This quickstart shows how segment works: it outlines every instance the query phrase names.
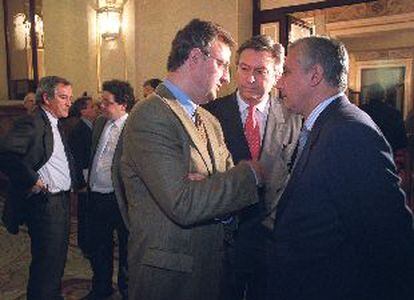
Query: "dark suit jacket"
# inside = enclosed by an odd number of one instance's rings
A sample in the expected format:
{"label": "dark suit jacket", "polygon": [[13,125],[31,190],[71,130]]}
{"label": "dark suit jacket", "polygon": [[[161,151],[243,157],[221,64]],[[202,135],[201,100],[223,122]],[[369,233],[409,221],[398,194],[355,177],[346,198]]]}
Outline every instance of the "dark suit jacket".
{"label": "dark suit jacket", "polygon": [[[127,209],[128,211],[126,200],[125,191],[120,172],[120,160],[122,153],[123,145],[123,140],[124,130],[121,131],[115,150],[111,168],[111,178],[114,186],[115,194],[118,204],[121,215],[125,225],[128,229],[129,225],[128,216]],[[92,166],[93,162],[99,143],[102,134],[106,123],[108,120],[104,117],[100,115],[94,124],[92,133],[91,154],[89,172],[93,171],[92,170]],[[89,174],[88,178],[89,180],[90,176]]]}
{"label": "dark suit jacket", "polygon": [[[35,184],[39,177],[37,172],[49,159],[53,151],[53,135],[51,126],[47,116],[43,110],[38,108],[31,115],[25,116],[18,120],[0,145],[0,170],[6,174],[9,178],[11,183],[5,208],[3,214],[3,220],[9,232],[16,234],[18,231],[18,226],[25,221],[25,200],[29,193],[31,187]],[[69,165],[73,167],[73,162],[69,150],[64,142]],[[72,186],[78,181],[71,171]]]}
{"label": "dark suit jacket", "polygon": [[[278,99],[271,99],[264,135],[261,148],[261,160],[265,165],[269,173],[273,173],[272,180],[269,184],[275,189],[281,190],[285,183],[294,150],[301,125],[301,117],[291,113],[280,103]],[[204,107],[213,114],[219,121],[222,127],[225,140],[227,147],[232,155],[234,163],[237,164],[242,160],[251,160],[251,155],[249,149],[240,115],[236,92],[229,95],[211,102]],[[266,212],[261,209],[259,205],[254,205],[243,210],[240,216],[242,222],[253,221],[263,218]],[[273,197],[274,204],[272,206],[276,205],[277,199]],[[266,188],[270,189],[270,186]]]}
{"label": "dark suit jacket", "polygon": [[[76,124],[69,134],[68,141],[70,147],[73,155],[75,164],[75,168],[78,178],[83,178],[83,169],[88,169],[91,153],[92,130],[81,118]],[[84,181],[79,185],[86,186],[86,182]]]}
{"label": "dark suit jacket", "polygon": [[[223,250],[223,225],[217,218],[233,212],[258,201],[254,175],[247,163],[241,163],[229,171],[233,164],[225,144],[221,128],[217,120],[204,109],[199,109],[199,113],[205,125],[206,133],[209,138],[209,146],[204,142],[191,119],[169,90],[162,83],[149,98],[138,103],[133,108],[126,125],[122,161],[122,173],[128,199],[130,230],[128,249],[129,273],[129,298],[134,299],[209,300],[218,298]],[[191,181],[187,179],[188,173],[200,173],[208,178],[201,181]]]}
{"label": "dark suit jacket", "polygon": [[278,294],[279,299],[411,299],[413,272],[414,243],[411,214],[405,207],[405,197],[400,187],[390,148],[379,130],[370,117],[348,101],[345,97],[339,97],[321,113],[315,124],[278,205],[273,235],[274,240],[270,262],[270,285],[274,293],[268,296],[270,300]]}

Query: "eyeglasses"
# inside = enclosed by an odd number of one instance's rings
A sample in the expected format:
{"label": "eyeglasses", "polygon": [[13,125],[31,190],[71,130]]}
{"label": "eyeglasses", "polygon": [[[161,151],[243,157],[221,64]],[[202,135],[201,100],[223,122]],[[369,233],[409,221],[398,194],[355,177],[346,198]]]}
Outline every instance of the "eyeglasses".
{"label": "eyeglasses", "polygon": [[100,104],[107,107],[110,106],[115,105],[116,103],[116,102],[105,99],[102,99],[101,103]]}
{"label": "eyeglasses", "polygon": [[218,67],[226,71],[229,71],[230,67],[230,63],[228,62],[226,62],[218,58],[211,55],[211,53],[203,53],[206,57],[211,58],[216,61]]}

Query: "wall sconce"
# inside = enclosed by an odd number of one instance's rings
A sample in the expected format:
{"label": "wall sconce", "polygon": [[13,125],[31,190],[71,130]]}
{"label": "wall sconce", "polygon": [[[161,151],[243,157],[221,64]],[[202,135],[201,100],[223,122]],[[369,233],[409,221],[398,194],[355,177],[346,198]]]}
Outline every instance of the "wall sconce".
{"label": "wall sconce", "polygon": [[99,31],[102,37],[107,40],[111,40],[115,39],[120,35],[122,20],[122,8],[118,7],[110,6],[105,6],[98,9],[97,12]]}

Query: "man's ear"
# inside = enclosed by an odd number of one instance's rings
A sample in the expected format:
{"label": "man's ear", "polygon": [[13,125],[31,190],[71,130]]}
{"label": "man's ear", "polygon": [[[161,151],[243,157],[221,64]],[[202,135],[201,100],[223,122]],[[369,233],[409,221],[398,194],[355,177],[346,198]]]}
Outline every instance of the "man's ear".
{"label": "man's ear", "polygon": [[312,66],[309,72],[311,72],[311,86],[313,86],[314,87],[319,85],[324,78],[324,71],[321,65],[317,64],[313,66]]}
{"label": "man's ear", "polygon": [[188,58],[189,61],[191,66],[192,65],[197,64],[200,59],[201,59],[203,55],[202,51],[198,48],[193,48],[190,52]]}
{"label": "man's ear", "polygon": [[47,93],[43,93],[42,96],[43,103],[46,105],[49,105],[50,103]]}

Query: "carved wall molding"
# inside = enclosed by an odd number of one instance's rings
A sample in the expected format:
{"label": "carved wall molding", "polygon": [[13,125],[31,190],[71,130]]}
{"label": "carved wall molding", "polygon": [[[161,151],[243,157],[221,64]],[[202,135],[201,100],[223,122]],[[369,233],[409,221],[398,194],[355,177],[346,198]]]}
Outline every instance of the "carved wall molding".
{"label": "carved wall molding", "polygon": [[362,19],[346,21],[342,21],[333,23],[326,23],[326,29],[330,36],[340,37],[353,36],[363,35],[369,33],[375,33],[383,31],[388,31],[408,29],[414,29],[414,12],[407,13],[401,14],[366,18]]}
{"label": "carved wall molding", "polygon": [[369,51],[353,52],[356,61],[363,61],[378,60],[401,59],[410,59],[414,58],[414,48],[399,48],[401,49],[379,50],[373,51]]}

